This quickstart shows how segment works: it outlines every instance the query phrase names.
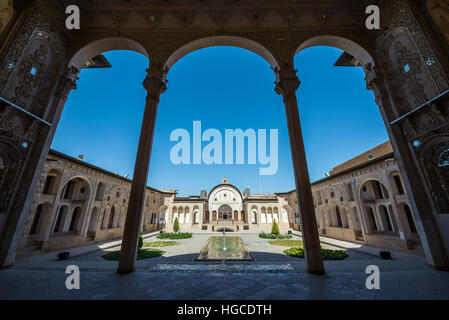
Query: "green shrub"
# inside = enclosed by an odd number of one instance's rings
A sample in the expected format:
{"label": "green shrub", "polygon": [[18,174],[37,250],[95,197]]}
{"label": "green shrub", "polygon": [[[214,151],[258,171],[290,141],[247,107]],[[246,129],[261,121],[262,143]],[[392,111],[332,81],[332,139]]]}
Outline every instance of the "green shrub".
{"label": "green shrub", "polygon": [[303,246],[303,242],[300,240],[285,240],[279,239],[281,240],[272,240],[268,241],[269,244],[281,246],[288,247],[299,246]]}
{"label": "green shrub", "polygon": [[153,242],[148,242],[144,243],[144,246],[147,247],[163,247],[179,245],[180,243],[181,242],[173,241],[151,241]]}
{"label": "green shrub", "polygon": [[192,237],[192,233],[186,233],[188,232],[182,233],[174,233],[166,232],[162,232],[157,235],[158,240],[159,239],[183,239],[190,238]]}
{"label": "green shrub", "polygon": [[279,234],[277,235],[270,233],[268,234],[263,232],[259,234],[259,237],[265,239],[291,239],[292,237],[292,235],[283,235]]}
{"label": "green shrub", "polygon": [[173,226],[173,230],[176,234],[179,230],[179,222],[177,217],[176,216]]}
{"label": "green shrub", "polygon": [[[158,249],[146,248],[138,251],[136,260],[142,260],[151,258],[155,258],[161,256],[166,252]],[[118,261],[120,256],[120,250],[116,251],[112,251],[101,256],[104,260],[113,261]]]}
{"label": "green shrub", "polygon": [[138,249],[140,250],[143,246],[143,237],[141,232],[139,236]]}
{"label": "green shrub", "polygon": [[280,232],[279,227],[276,221],[277,220],[274,220],[272,225],[271,234],[276,235],[280,235]]}
{"label": "green shrub", "polygon": [[[342,260],[346,258],[348,256],[344,250],[334,250],[321,248],[321,255],[324,261],[325,260]],[[304,258],[304,249],[301,247],[294,247],[287,249],[283,250],[284,253],[291,257]]]}

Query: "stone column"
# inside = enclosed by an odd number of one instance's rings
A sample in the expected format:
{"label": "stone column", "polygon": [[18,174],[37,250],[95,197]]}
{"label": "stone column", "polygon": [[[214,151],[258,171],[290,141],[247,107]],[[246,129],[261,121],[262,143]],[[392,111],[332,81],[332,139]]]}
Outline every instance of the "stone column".
{"label": "stone column", "polygon": [[373,90],[375,94],[376,100],[388,132],[403,180],[416,222],[422,245],[425,253],[426,259],[430,267],[441,270],[449,270],[449,259],[447,255],[437,226],[432,211],[432,206],[426,194],[426,185],[422,181],[413,153],[405,135],[402,126],[398,124],[390,125],[395,119],[392,106],[394,102],[391,98],[390,94],[380,69],[367,64],[365,67],[367,88]]}
{"label": "stone column", "polygon": [[307,163],[300,122],[296,95],[296,91],[300,84],[299,80],[294,69],[286,66],[286,69],[276,70],[276,76],[277,78],[275,91],[283,97],[285,108],[294,172],[298,205],[300,209],[301,225],[305,255],[307,263],[307,272],[314,274],[324,274],[325,272],[321,255],[319,236],[315,216],[314,206]]}
{"label": "stone column", "polygon": [[153,140],[156,117],[160,94],[166,90],[164,71],[160,68],[152,67],[148,70],[148,74],[143,84],[147,92],[146,102],[139,141],[128,207],[123,235],[121,251],[117,272],[120,273],[129,273],[135,271],[135,266],[137,253],[140,228],[144,206],[148,172]]}

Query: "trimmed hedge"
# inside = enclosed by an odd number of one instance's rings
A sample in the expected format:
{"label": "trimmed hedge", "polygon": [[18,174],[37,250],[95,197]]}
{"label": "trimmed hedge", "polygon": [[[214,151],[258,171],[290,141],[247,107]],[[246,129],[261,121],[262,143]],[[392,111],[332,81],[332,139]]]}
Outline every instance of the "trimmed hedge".
{"label": "trimmed hedge", "polygon": [[267,242],[270,244],[275,245],[282,246],[286,247],[303,246],[303,242],[300,240],[282,240],[276,239],[278,240],[271,240]]}
{"label": "trimmed hedge", "polygon": [[279,235],[269,233],[265,233],[263,232],[259,234],[259,237],[265,239],[291,239],[292,237],[292,235],[285,235],[277,234]]}
{"label": "trimmed hedge", "polygon": [[186,233],[188,232],[182,233],[176,233],[166,232],[162,232],[157,235],[157,238],[162,239],[183,239],[190,238],[192,237],[192,233]]}
{"label": "trimmed hedge", "polygon": [[[149,249],[142,249],[138,250],[138,252],[136,260],[143,260],[147,259],[154,258],[161,256],[166,252],[158,249],[153,249],[147,248]],[[112,251],[101,256],[104,260],[113,261],[118,261],[120,256],[120,250],[118,251]]]}
{"label": "trimmed hedge", "polygon": [[143,244],[145,248],[146,247],[164,247],[178,245],[180,244],[180,242],[174,241],[154,241],[150,242],[146,242]]}
{"label": "trimmed hedge", "polygon": [[[342,260],[344,259],[348,256],[344,250],[334,250],[321,248],[321,255],[324,261],[325,260]],[[287,249],[283,250],[284,253],[291,257],[304,258],[304,249],[301,247],[294,247]]]}

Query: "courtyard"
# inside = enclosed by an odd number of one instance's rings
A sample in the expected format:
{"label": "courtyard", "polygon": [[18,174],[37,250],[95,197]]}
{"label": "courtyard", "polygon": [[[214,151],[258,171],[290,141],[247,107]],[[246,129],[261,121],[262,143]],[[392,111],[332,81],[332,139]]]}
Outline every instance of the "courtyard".
{"label": "courtyard", "polygon": [[[278,299],[282,300],[299,299],[449,299],[449,278],[447,272],[429,269],[423,257],[396,252],[392,252],[392,260],[383,260],[378,256],[379,248],[358,246],[347,242],[321,237],[322,248],[345,250],[348,256],[346,259],[337,261],[324,261],[327,274],[322,276],[307,274],[305,259],[286,256],[282,251],[288,247],[270,244],[268,239],[259,238],[257,233],[232,233],[232,236],[240,236],[256,261],[228,262],[224,263],[218,262],[195,261],[195,258],[211,236],[219,234],[197,233],[188,239],[176,240],[179,244],[156,248],[166,252],[160,257],[136,261],[136,272],[124,275],[116,274],[117,261],[106,261],[101,257],[106,253],[120,249],[115,242],[106,243],[104,249],[96,250],[92,247],[69,249],[72,257],[63,261],[56,259],[57,252],[17,260],[12,268],[0,271],[0,299],[198,299],[205,300]],[[69,265],[77,265],[80,269],[80,290],[66,290],[65,283],[67,276],[64,269]],[[365,285],[366,277],[365,270],[368,265],[377,265],[380,269],[380,290],[368,290]],[[144,243],[164,241],[156,238],[157,232],[145,235]],[[300,234],[295,234],[292,240],[301,240]]]}

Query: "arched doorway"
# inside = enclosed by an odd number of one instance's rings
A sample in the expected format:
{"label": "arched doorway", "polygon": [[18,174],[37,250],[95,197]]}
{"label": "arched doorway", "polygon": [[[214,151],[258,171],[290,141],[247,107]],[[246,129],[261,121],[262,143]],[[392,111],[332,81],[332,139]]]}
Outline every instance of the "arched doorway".
{"label": "arched doorway", "polygon": [[219,207],[218,212],[218,220],[232,220],[232,209],[230,206],[226,205],[223,205]]}
{"label": "arched doorway", "polygon": [[112,206],[110,210],[110,211],[107,224],[107,228],[109,229],[113,228],[113,223],[115,215],[115,206]]}
{"label": "arched doorway", "polygon": [[366,206],[365,209],[367,214],[368,220],[369,229],[371,232],[375,232],[379,231],[379,229],[376,220],[374,211],[372,207],[370,206]]}
{"label": "arched doorway", "polygon": [[253,206],[251,209],[251,223],[253,224],[257,224],[257,216],[258,214],[257,207]]}

